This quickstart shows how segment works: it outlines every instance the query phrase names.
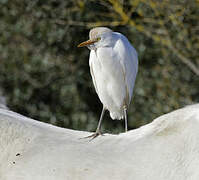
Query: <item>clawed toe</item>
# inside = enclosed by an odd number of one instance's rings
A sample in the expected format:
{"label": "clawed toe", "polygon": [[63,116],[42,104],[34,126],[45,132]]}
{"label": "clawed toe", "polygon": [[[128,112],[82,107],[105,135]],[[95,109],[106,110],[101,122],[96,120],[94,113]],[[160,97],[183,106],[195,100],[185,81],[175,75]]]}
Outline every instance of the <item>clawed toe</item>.
{"label": "clawed toe", "polygon": [[100,132],[96,132],[92,134],[92,135],[81,138],[82,139],[92,138],[90,140],[90,141],[94,139],[100,135],[104,135]]}

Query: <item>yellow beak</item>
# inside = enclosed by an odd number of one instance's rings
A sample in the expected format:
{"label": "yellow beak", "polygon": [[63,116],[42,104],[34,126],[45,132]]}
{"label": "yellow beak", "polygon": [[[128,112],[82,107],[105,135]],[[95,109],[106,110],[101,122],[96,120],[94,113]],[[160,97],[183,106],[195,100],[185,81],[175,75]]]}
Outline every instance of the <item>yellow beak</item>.
{"label": "yellow beak", "polygon": [[98,41],[96,40],[88,40],[86,41],[85,41],[79,44],[77,47],[82,47],[93,44],[94,43]]}

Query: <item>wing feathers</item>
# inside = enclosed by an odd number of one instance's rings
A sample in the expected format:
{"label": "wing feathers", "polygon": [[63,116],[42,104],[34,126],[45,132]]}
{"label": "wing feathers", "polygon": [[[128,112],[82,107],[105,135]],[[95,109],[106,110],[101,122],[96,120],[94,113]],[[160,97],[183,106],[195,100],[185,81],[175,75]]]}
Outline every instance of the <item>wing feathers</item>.
{"label": "wing feathers", "polygon": [[126,92],[126,105],[128,106],[130,102],[132,95],[135,81],[138,69],[138,59],[136,50],[133,47],[129,42],[126,37],[119,33],[118,32],[119,37],[116,43],[114,48],[120,58],[120,63],[122,67],[123,71],[123,75],[125,80]]}

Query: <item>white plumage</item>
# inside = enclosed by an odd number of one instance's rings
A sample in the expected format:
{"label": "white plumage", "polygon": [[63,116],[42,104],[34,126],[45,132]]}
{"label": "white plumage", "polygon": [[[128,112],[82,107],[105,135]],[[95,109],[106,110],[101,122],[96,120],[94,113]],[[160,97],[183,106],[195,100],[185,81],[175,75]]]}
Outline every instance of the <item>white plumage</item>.
{"label": "white plumage", "polygon": [[[109,111],[112,119],[121,119],[126,118],[125,113],[130,103],[132,95],[137,72],[138,70],[138,60],[137,53],[133,46],[131,45],[126,37],[120,33],[114,32],[108,28],[104,27],[98,27],[91,30],[89,35],[91,39],[87,41],[80,44],[79,47],[86,46],[90,49],[90,56],[89,60],[90,70],[94,86],[99,98],[103,105],[104,109],[110,110]],[[103,117],[103,110],[102,112],[101,118],[100,123]]]}

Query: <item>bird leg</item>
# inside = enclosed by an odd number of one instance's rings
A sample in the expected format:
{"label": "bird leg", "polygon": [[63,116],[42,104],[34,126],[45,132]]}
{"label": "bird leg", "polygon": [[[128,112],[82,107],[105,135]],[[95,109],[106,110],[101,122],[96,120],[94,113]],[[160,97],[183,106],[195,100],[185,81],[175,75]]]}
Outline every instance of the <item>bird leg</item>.
{"label": "bird leg", "polygon": [[125,132],[129,131],[128,130],[128,126],[127,122],[128,124],[127,117],[127,109],[125,105],[123,108],[124,112],[124,116],[125,124]]}
{"label": "bird leg", "polygon": [[101,124],[104,116],[105,110],[106,110],[104,106],[103,107],[100,118],[100,120],[99,120],[97,128],[95,133],[89,136],[85,137],[86,138],[93,138],[90,140],[92,140],[97,137],[97,136],[102,135],[100,128],[101,130]]}

